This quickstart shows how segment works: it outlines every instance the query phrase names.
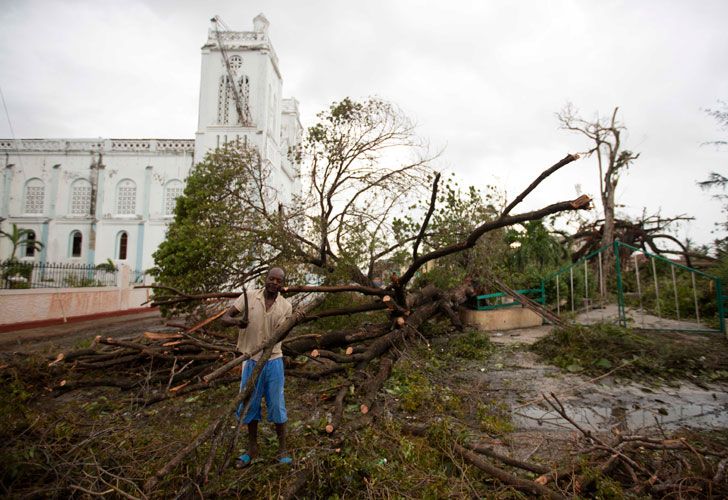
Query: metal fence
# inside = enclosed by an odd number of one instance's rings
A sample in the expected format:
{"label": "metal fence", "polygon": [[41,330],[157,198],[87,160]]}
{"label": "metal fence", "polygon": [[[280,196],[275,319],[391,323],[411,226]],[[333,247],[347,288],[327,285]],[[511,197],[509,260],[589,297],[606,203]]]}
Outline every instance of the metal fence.
{"label": "metal fence", "polygon": [[[519,307],[522,305],[517,300],[513,300],[510,296],[502,292],[489,293],[491,294],[479,295],[472,298],[468,305],[473,309],[481,311],[515,307]],[[537,288],[531,289],[515,290],[518,294],[523,295],[542,305],[546,302],[543,288]]]}
{"label": "metal fence", "polygon": [[147,275],[145,271],[132,270],[129,274],[129,285],[142,285],[146,284],[146,277]]}
{"label": "metal fence", "polygon": [[67,288],[86,287],[97,287],[116,286],[118,269],[110,270],[108,267],[61,263],[25,262],[16,260],[0,262],[0,288],[7,289]]}
{"label": "metal fence", "polygon": [[578,323],[613,322],[625,326],[654,330],[725,332],[726,301],[721,280],[717,277],[615,240],[614,245],[608,245],[592,253],[544,278],[541,283],[545,305],[560,315],[571,315]]}

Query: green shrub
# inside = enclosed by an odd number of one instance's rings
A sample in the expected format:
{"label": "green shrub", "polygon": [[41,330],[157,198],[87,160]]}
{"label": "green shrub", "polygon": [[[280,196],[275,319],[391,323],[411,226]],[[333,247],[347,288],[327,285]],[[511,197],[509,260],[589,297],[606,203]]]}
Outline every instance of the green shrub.
{"label": "green shrub", "polygon": [[639,332],[609,324],[571,325],[557,329],[534,344],[531,349],[553,364],[571,372],[581,372],[591,376],[604,374],[619,367],[618,376],[632,378],[706,378],[712,380],[725,379],[728,367],[724,340],[716,337],[705,338],[696,333],[680,335],[663,332]]}

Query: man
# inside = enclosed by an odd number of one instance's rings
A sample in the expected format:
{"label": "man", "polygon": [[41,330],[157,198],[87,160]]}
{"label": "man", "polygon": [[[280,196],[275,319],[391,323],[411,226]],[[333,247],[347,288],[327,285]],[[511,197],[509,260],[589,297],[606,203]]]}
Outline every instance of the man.
{"label": "man", "polygon": [[[281,268],[276,267],[269,270],[263,289],[247,292],[247,304],[248,310],[247,325],[235,317],[246,309],[245,293],[239,297],[222,318],[222,323],[227,326],[240,326],[237,348],[241,353],[249,353],[269,339],[275,332],[276,328],[291,316],[292,305],[279,293],[284,284],[285,274]],[[286,428],[287,416],[284,398],[284,375],[281,342],[274,346],[271,356],[262,369],[255,388],[249,401],[250,405],[248,412],[241,418],[248,428],[249,444],[248,450],[236,460],[236,468],[248,467],[258,455],[257,431],[258,423],[261,419],[261,405],[263,394],[266,400],[268,421],[274,423],[279,444],[278,461],[284,464],[290,464],[292,460],[286,449]],[[260,352],[244,363],[242,373],[240,389],[244,388],[261,356]],[[244,407],[242,404],[238,411],[238,419]]]}

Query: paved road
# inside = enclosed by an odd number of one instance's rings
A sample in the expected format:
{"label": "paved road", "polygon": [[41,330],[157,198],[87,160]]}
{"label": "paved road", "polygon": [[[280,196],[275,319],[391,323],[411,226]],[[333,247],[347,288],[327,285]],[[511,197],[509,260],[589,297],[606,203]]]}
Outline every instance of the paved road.
{"label": "paved road", "polygon": [[116,337],[130,336],[141,333],[148,329],[163,327],[163,322],[158,310],[134,314],[55,325],[9,332],[0,332],[0,352],[47,352],[57,350],[61,348],[72,348],[97,335]]}

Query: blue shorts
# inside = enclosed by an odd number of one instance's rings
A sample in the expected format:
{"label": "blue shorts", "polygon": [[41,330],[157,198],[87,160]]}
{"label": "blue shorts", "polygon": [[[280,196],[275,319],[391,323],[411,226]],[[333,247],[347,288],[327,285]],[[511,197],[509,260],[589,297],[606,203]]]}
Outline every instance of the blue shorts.
{"label": "blue shorts", "polygon": [[[250,407],[242,422],[248,424],[254,420],[261,421],[261,404],[263,396],[265,396],[268,421],[277,424],[287,423],[287,415],[284,397],[284,372],[283,357],[267,361],[261,372],[250,400]],[[256,360],[247,360],[242,371],[240,390],[242,391],[256,366]],[[241,403],[236,412],[236,416],[240,420],[240,415],[244,408],[244,403]]]}

